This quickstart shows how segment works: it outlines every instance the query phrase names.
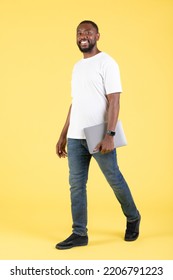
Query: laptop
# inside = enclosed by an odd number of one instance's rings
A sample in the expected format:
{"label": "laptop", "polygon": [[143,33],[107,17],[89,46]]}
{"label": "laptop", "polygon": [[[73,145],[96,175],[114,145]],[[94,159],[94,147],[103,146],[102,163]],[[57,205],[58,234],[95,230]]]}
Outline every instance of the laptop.
{"label": "laptop", "polygon": [[[106,122],[101,124],[88,127],[84,128],[84,134],[85,134],[88,147],[90,154],[93,154],[98,152],[100,151],[93,151],[97,145],[99,143],[102,141],[105,135],[107,128],[107,124]],[[115,148],[121,147],[127,145],[127,142],[123,128],[122,123],[119,119],[117,122],[116,129],[116,133],[114,137],[114,140]]]}

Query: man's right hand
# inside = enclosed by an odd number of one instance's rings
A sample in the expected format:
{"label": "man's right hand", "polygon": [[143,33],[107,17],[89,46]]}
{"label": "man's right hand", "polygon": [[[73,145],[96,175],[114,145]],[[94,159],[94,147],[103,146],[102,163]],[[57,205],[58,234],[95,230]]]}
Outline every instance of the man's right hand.
{"label": "man's right hand", "polygon": [[57,154],[59,158],[63,158],[67,157],[66,147],[66,143],[67,143],[66,137],[60,137],[60,138],[56,145],[56,154]]}

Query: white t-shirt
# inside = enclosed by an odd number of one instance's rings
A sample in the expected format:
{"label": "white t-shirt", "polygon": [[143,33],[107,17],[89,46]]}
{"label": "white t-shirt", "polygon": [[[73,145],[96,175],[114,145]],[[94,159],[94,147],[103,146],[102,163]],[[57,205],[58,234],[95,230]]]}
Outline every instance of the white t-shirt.
{"label": "white t-shirt", "polygon": [[84,131],[83,130],[84,128],[102,123],[107,120],[107,113],[108,103],[106,95],[117,92],[122,92],[119,69],[118,65],[114,59],[104,52],[101,52],[96,55],[86,59],[82,59],[74,65],[72,76],[72,105],[70,119],[70,123],[67,136],[68,138],[79,139],[85,139]]}

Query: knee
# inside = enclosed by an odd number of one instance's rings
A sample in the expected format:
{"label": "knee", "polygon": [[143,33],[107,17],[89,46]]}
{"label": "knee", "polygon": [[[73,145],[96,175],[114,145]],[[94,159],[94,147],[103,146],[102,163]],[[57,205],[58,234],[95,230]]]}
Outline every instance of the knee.
{"label": "knee", "polygon": [[116,172],[114,173],[109,176],[108,181],[111,187],[115,188],[116,187],[117,189],[121,189],[124,185],[124,183],[125,181],[123,176],[120,171],[118,172]]}
{"label": "knee", "polygon": [[75,174],[69,176],[69,182],[71,189],[81,189],[86,188],[87,179],[88,179],[86,175],[82,174],[76,174],[74,175]]}

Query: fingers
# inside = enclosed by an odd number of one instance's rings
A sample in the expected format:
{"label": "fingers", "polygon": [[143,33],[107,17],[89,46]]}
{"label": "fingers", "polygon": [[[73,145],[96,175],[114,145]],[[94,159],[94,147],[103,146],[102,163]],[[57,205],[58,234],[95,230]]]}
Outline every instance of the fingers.
{"label": "fingers", "polygon": [[67,153],[65,149],[65,147],[61,146],[63,145],[57,144],[56,147],[56,154],[57,154],[59,158],[63,158],[67,157]]}
{"label": "fingers", "polygon": [[109,149],[106,145],[105,147],[104,142],[103,144],[102,142],[98,144],[93,151],[94,152],[100,151],[101,154],[106,154],[112,151],[112,149]]}
{"label": "fingers", "polygon": [[58,153],[57,153],[59,157],[59,158],[63,158],[67,157],[67,153],[65,149],[58,150]]}
{"label": "fingers", "polygon": [[102,149],[100,150],[101,154],[105,154],[110,153],[113,149],[109,147],[102,146]]}
{"label": "fingers", "polygon": [[101,150],[101,152],[100,150],[101,154],[105,154],[110,152],[110,150]]}
{"label": "fingers", "polygon": [[63,158],[67,157],[67,152],[64,150],[63,150],[60,155],[62,156],[59,156]]}
{"label": "fingers", "polygon": [[93,151],[94,152],[99,152],[99,151],[103,154],[107,153],[110,151],[108,150],[107,150],[102,142],[100,142],[95,148]]}
{"label": "fingers", "polygon": [[58,153],[57,154],[59,158],[63,158],[67,157],[67,152],[65,151],[58,151]]}
{"label": "fingers", "polygon": [[103,144],[102,143],[102,142],[98,144],[93,151],[94,152],[99,152],[99,151],[103,154],[110,152],[106,149],[105,148]]}
{"label": "fingers", "polygon": [[101,147],[101,143],[100,143],[94,148],[93,152],[95,152],[100,151]]}

